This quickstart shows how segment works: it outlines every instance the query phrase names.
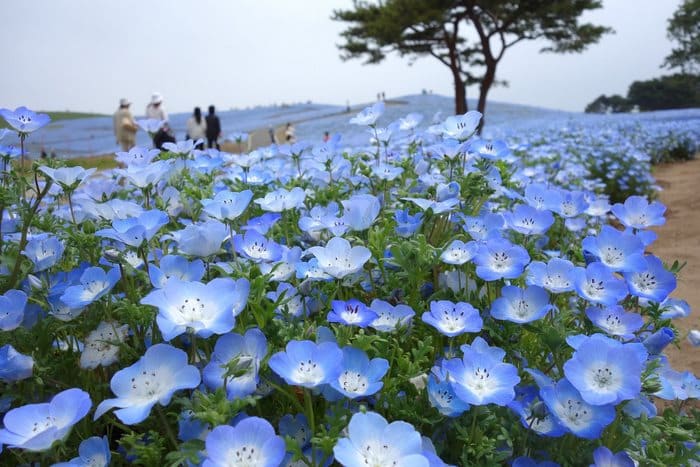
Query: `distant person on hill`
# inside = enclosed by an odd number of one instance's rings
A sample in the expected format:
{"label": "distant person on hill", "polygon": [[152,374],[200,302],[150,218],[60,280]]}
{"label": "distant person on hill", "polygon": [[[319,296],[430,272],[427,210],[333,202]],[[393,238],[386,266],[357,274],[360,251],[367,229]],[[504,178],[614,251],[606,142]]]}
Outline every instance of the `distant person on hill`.
{"label": "distant person on hill", "polygon": [[206,131],[206,135],[208,148],[211,148],[215,146],[217,150],[220,150],[220,146],[217,139],[221,137],[221,126],[219,117],[215,113],[215,107],[211,104],[208,109],[208,114],[205,119]]}
{"label": "distant person on hill", "polygon": [[186,121],[187,133],[187,139],[192,139],[196,141],[201,139],[202,141],[194,147],[197,149],[204,149],[204,139],[207,138],[207,125],[206,120],[202,118],[201,110],[199,107],[195,107],[192,116]]}
{"label": "distant person on hill", "polygon": [[269,126],[268,129],[268,134],[270,138],[271,144],[276,144],[277,142],[274,129],[272,126]]}
{"label": "distant person on hill", "polygon": [[129,109],[131,103],[125,98],[120,99],[119,107],[115,113],[113,119],[113,124],[116,141],[120,146],[122,151],[129,151],[135,144],[135,136],[138,127]]}
{"label": "distant person on hill", "polygon": [[295,129],[292,123],[287,123],[285,131],[285,139],[288,144],[292,144],[297,141],[296,140]]}
{"label": "distant person on hill", "polygon": [[152,119],[157,119],[163,121],[168,121],[168,115],[163,104],[163,96],[159,93],[156,92],[152,94],[150,103],[146,106],[146,117]]}
{"label": "distant person on hill", "polygon": [[328,142],[330,140],[330,136],[328,131],[324,131],[323,140],[323,142]]}

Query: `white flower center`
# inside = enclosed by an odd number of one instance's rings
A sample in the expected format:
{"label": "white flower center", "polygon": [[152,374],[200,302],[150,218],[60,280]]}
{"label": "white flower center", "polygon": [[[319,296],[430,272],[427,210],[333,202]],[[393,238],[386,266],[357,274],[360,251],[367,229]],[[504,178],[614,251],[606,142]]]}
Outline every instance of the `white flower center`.
{"label": "white flower center", "polygon": [[368,388],[368,379],[363,375],[357,372],[349,370],[347,370],[341,374],[338,380],[343,390],[349,393],[364,394]]}

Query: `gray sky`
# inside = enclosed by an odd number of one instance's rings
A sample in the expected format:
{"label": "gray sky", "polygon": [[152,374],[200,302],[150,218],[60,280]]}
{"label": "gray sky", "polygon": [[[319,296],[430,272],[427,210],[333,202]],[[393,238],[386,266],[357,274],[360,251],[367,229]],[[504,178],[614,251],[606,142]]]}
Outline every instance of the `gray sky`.
{"label": "gray sky", "polygon": [[[344,105],[348,99],[353,105],[374,100],[377,92],[384,91],[387,97],[418,93],[424,88],[444,95],[453,95],[450,70],[432,58],[421,58],[410,67],[407,60],[393,56],[380,65],[363,66],[360,60],[342,62],[336,47],[343,24],[329,19],[333,9],[351,7],[352,0],[1,0],[0,5],[0,41],[3,45],[3,69],[0,73],[0,107],[28,106],[33,109],[114,112],[119,98],[125,96],[134,102],[133,110],[140,115],[153,90],[163,93],[168,112],[190,111],[196,105],[204,107],[212,103],[222,109],[311,100],[315,102]],[[498,101],[529,104],[564,110],[579,110],[600,94],[625,93],[631,81],[651,78],[666,72],[658,67],[672,47],[665,34],[667,20],[682,0],[604,0],[604,8],[586,17],[590,21],[613,27],[616,31],[580,55],[538,54],[541,43],[522,43],[509,50],[499,67],[497,78],[510,81],[510,88],[493,88],[489,98]],[[468,97],[476,97],[476,88],[469,88]]]}

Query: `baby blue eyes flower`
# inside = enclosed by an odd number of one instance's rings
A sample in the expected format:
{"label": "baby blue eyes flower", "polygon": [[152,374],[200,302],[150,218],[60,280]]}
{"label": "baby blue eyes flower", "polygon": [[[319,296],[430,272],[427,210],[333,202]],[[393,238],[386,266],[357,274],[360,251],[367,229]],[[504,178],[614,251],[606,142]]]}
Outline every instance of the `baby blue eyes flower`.
{"label": "baby blue eyes flower", "polygon": [[80,166],[70,167],[64,167],[55,169],[44,166],[38,168],[55,182],[61,186],[64,190],[73,190],[96,170],[95,168],[87,169],[87,170]]}
{"label": "baby blue eyes flower", "polygon": [[30,404],[10,410],[3,418],[4,429],[0,429],[0,445],[4,444],[9,447],[23,449],[29,451],[43,451],[50,448],[54,442],[65,438],[73,426],[86,415],[92,406],[92,402],[88,393],[77,388],[73,388],[57,393],[49,403]]}
{"label": "baby blue eyes flower", "polygon": [[337,279],[341,279],[346,276],[360,271],[371,256],[370,250],[363,246],[352,247],[348,241],[341,237],[334,237],[323,247],[316,246],[308,249],[308,252],[312,253],[318,261],[318,266],[327,274]]}
{"label": "baby blue eyes flower", "polygon": [[79,457],[74,458],[69,461],[55,464],[51,467],[107,467],[110,465],[111,455],[107,436],[102,437],[94,436],[82,441],[78,449]]}
{"label": "baby blue eyes flower", "polygon": [[490,313],[495,319],[505,320],[521,324],[531,322],[542,318],[553,308],[549,303],[549,294],[542,288],[538,286],[532,285],[524,289],[513,286],[503,286],[501,293],[502,296],[494,301],[491,308]]}
{"label": "baby blue eyes flower", "polygon": [[516,207],[513,211],[504,213],[503,216],[508,227],[517,232],[527,235],[537,235],[544,234],[551,226],[554,222],[554,217],[550,211],[546,210],[539,210],[527,205],[521,204]]}
{"label": "baby blue eyes flower", "polygon": [[505,222],[503,218],[500,214],[491,213],[487,213],[483,215],[476,217],[465,216],[458,214],[464,223],[462,227],[464,231],[470,235],[473,240],[479,241],[483,241],[494,236],[500,236],[500,231],[503,227]]}
{"label": "baby blue eyes flower", "polygon": [[34,263],[34,272],[38,272],[43,271],[55,265],[62,257],[64,250],[64,243],[55,236],[45,234],[41,234],[30,239],[22,253]]}
{"label": "baby blue eyes flower", "polygon": [[639,196],[631,196],[622,204],[618,203],[612,206],[612,212],[624,226],[642,230],[654,226],[664,225],[665,221],[664,214],[666,207],[662,204],[656,201],[649,203],[646,198]]}
{"label": "baby blue eyes flower", "polygon": [[464,302],[454,303],[450,301],[442,300],[440,301],[434,301],[430,303],[430,312],[423,313],[422,320],[435,328],[442,334],[449,337],[457,336],[469,332],[478,332],[482,329],[483,321],[478,311],[471,305]]}
{"label": "baby blue eyes flower", "polygon": [[449,381],[447,373],[440,367],[434,367],[428,377],[427,391],[430,404],[438,410],[443,415],[450,417],[456,417],[468,410],[470,406],[458,397]]}
{"label": "baby blue eyes flower", "polygon": [[385,109],[385,105],[383,101],[379,101],[371,106],[369,106],[364,109],[354,117],[352,117],[349,121],[350,124],[365,126],[373,126],[376,122],[379,117],[383,114]]}
{"label": "baby blue eyes flower", "polygon": [[550,202],[551,209],[564,218],[572,218],[584,212],[588,207],[588,203],[585,198],[584,193],[579,191],[573,191],[561,190],[560,195],[559,202],[556,204]]}
{"label": "baby blue eyes flower", "polygon": [[213,199],[205,199],[200,202],[204,205],[203,211],[212,217],[222,221],[225,220],[231,221],[237,218],[242,214],[249,204],[252,198],[253,194],[251,190],[245,190],[240,192],[222,191],[216,194]]}
{"label": "baby blue eyes flower", "polygon": [[51,119],[48,114],[38,114],[23,106],[17,108],[13,111],[5,108],[0,109],[0,116],[3,117],[8,124],[20,133],[27,134],[32,132],[48,124]]}
{"label": "baby blue eyes flower", "polygon": [[583,249],[600,261],[613,271],[620,272],[639,271],[646,268],[646,262],[644,258],[644,246],[640,240],[634,235],[621,232],[609,226],[603,226],[597,237],[586,237],[582,242]]}
{"label": "baby blue eyes flower", "polygon": [[590,302],[604,305],[611,306],[616,304],[626,297],[628,290],[625,282],[616,278],[610,269],[600,262],[595,262],[588,265],[586,269],[580,268],[576,268],[573,272],[574,286],[579,295]]}
{"label": "baby blue eyes flower", "polygon": [[244,257],[256,263],[265,262],[271,262],[278,261],[282,255],[282,247],[274,241],[268,239],[254,230],[249,230],[243,235],[236,235],[233,240],[236,251]]}
{"label": "baby blue eyes flower", "polygon": [[394,217],[397,225],[396,228],[396,233],[402,237],[409,237],[415,233],[420,228],[422,224],[423,213],[420,212],[414,215],[410,215],[408,209],[403,210],[396,210]]}
{"label": "baby blue eyes flower", "polygon": [[207,437],[205,441],[207,457],[202,464],[203,467],[246,467],[250,466],[269,467],[276,467],[280,466],[285,456],[285,442],[282,437],[275,434],[274,429],[267,420],[257,417],[249,417],[238,422],[235,427],[225,425],[217,426]]}
{"label": "baby blue eyes flower", "polygon": [[579,392],[585,402],[592,405],[618,404],[623,401],[636,398],[641,390],[641,376],[648,354],[643,345],[638,343],[623,344],[610,338],[597,334],[589,338],[586,338],[576,346],[576,350],[571,358],[564,365],[564,372],[568,380]]}
{"label": "baby blue eyes flower", "polygon": [[442,125],[441,130],[443,137],[464,141],[470,137],[476,130],[482,117],[482,113],[475,111],[470,111],[465,114],[447,117],[447,118]]}
{"label": "baby blue eyes flower", "polygon": [[342,203],[344,210],[343,218],[345,223],[349,226],[351,230],[358,231],[362,231],[368,229],[377,217],[380,211],[381,206],[378,198],[372,195],[366,194],[354,195],[348,200],[343,200]]}
{"label": "baby blue eyes flower", "polygon": [[195,367],[187,364],[187,356],[185,352],[166,344],[157,344],[150,347],[136,363],[115,373],[111,380],[110,385],[112,391],[117,397],[113,399],[106,399],[98,405],[94,415],[95,420],[114,407],[119,407],[114,413],[122,422],[129,425],[138,423],[147,418],[154,404],[168,405],[174,393],[179,390],[196,388],[200,383],[200,377],[199,370]]}
{"label": "baby blue eyes flower", "polygon": [[642,342],[648,352],[652,355],[658,355],[675,339],[675,335],[672,329],[667,327],[663,327],[646,337]]}
{"label": "baby blue eyes flower", "polygon": [[395,331],[399,328],[408,326],[415,315],[414,309],[407,305],[399,304],[395,306],[383,300],[375,299],[370,303],[370,308],[378,316],[370,323],[370,327],[381,332],[391,332]]}
{"label": "baby blue eyes flower", "polygon": [[267,193],[263,198],[255,199],[254,202],[260,206],[263,210],[273,212],[281,212],[287,210],[299,208],[303,207],[303,204],[306,194],[303,189],[299,187],[296,187],[291,190],[280,189]]}
{"label": "baby blue eyes flower", "polygon": [[387,360],[382,358],[375,358],[371,360],[368,357],[362,350],[351,347],[345,347],[341,350],[343,354],[341,366],[342,369],[338,377],[329,382],[331,386],[348,398],[353,399],[372,395],[378,392],[382,388],[383,384],[381,380],[388,370],[389,364]]}
{"label": "baby blue eyes flower", "polygon": [[0,381],[7,383],[18,381],[31,377],[33,372],[34,361],[32,357],[19,353],[10,343],[0,347]]}
{"label": "baby blue eyes flower", "polygon": [[472,259],[479,249],[479,245],[474,241],[467,242],[465,243],[459,240],[455,240],[441,253],[440,258],[444,263],[456,265],[462,265]]}
{"label": "baby blue eyes flower", "polygon": [[28,298],[25,292],[18,290],[8,290],[4,295],[0,296],[0,330],[5,331],[10,331],[19,327],[24,317],[24,313]]}
{"label": "baby blue eyes flower", "polygon": [[661,260],[653,255],[645,256],[646,264],[644,268],[633,272],[623,273],[629,287],[630,294],[642,298],[659,303],[664,301],[668,296],[676,287],[676,280],[675,275],[665,269]]}
{"label": "baby blue eyes flower", "polygon": [[625,451],[622,451],[615,454],[605,446],[599,446],[593,453],[593,457],[594,463],[589,466],[592,467],[635,467],[635,463]]}
{"label": "baby blue eyes flower", "polygon": [[220,251],[222,242],[229,236],[230,232],[229,228],[221,222],[216,220],[210,220],[202,223],[189,225],[182,230],[172,232],[168,236],[177,242],[177,246],[179,251],[187,255],[199,257],[207,257],[215,254]]}
{"label": "baby blue eyes flower", "polygon": [[519,277],[523,272],[525,265],[530,262],[530,257],[526,250],[519,245],[515,245],[504,239],[492,239],[481,245],[473,260],[477,266],[476,271],[478,277],[487,281],[502,279],[513,279]]}
{"label": "baby blue eyes flower", "polygon": [[289,384],[310,388],[329,383],[338,377],[342,369],[340,365],[343,355],[337,344],[333,342],[324,342],[320,344],[316,344],[310,341],[301,341],[291,340],[286,347],[286,351],[277,352],[269,360],[269,367]]}
{"label": "baby blue eyes flower", "polygon": [[444,201],[436,201],[422,198],[406,197],[400,199],[410,201],[417,205],[424,211],[431,209],[434,214],[439,214],[451,211],[460,203],[459,199],[455,198],[451,198]]}
{"label": "baby blue eyes flower", "polygon": [[512,401],[515,396],[514,386],[520,382],[516,366],[502,362],[505,353],[502,349],[488,346],[482,338],[477,337],[471,345],[460,346],[464,357],[451,359],[443,362],[443,368],[449,375],[449,380],[458,397],[463,401],[469,404],[476,405],[495,404],[503,406]]}
{"label": "baby blue eyes flower", "polygon": [[154,158],[161,152],[157,149],[152,149],[136,146],[125,152],[116,152],[116,160],[128,167],[132,166],[143,167],[151,163]]}
{"label": "baby blue eyes flower", "polygon": [[421,436],[412,425],[402,421],[396,421],[389,424],[381,415],[372,412],[354,414],[348,425],[348,436],[339,439],[333,450],[337,462],[346,467],[391,466],[429,467],[429,460],[422,454],[422,443]]}
{"label": "baby blue eyes flower", "polygon": [[166,213],[159,210],[150,210],[142,213],[135,217],[131,217],[124,219],[116,219],[112,221],[112,228],[97,231],[95,235],[119,241],[127,245],[135,247],[140,247],[144,241],[150,241],[160,228],[168,223],[169,218]]}
{"label": "baby blue eyes flower", "polygon": [[644,324],[644,320],[641,315],[634,313],[625,311],[623,307],[619,305],[605,308],[589,307],[586,311],[586,315],[596,326],[612,336],[619,336],[625,339],[632,339],[635,332],[639,330]]}
{"label": "baby blue eyes flower", "polygon": [[366,327],[377,318],[377,314],[362,303],[354,298],[347,301],[340,301],[336,300],[332,301],[332,308],[327,317],[328,322],[337,323],[353,326],[357,326],[362,328]]}
{"label": "baby blue eyes flower", "polygon": [[156,317],[156,321],[164,339],[168,341],[186,332],[191,331],[202,337],[208,337],[214,334],[223,334],[231,331],[235,324],[235,318],[243,309],[247,302],[250,286],[248,280],[244,278],[236,280],[228,278],[217,278],[206,284],[198,282],[186,282],[171,278],[163,288],[154,290],[142,299],[140,303],[157,307],[159,311]]}
{"label": "baby blue eyes flower", "polygon": [[161,258],[158,266],[151,264],[149,268],[149,275],[152,285],[157,288],[161,288],[165,286],[169,280],[174,278],[183,281],[198,281],[204,276],[205,268],[203,261],[199,259],[189,262],[185,257],[174,255],[166,255]]}
{"label": "baby blue eyes flower", "polygon": [[106,295],[116,284],[120,278],[120,272],[118,268],[114,268],[106,272],[101,267],[88,267],[82,274],[80,278],[80,285],[77,285],[68,287],[60,298],[61,302],[70,308],[80,308],[84,307]]}

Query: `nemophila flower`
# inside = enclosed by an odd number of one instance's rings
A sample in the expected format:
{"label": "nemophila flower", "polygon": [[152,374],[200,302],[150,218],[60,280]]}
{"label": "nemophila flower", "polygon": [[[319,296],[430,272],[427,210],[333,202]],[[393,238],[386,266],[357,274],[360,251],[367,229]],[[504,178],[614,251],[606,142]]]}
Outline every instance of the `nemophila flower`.
{"label": "nemophila flower", "polygon": [[289,191],[281,188],[267,193],[263,198],[254,199],[254,202],[260,206],[263,210],[273,212],[281,212],[287,210],[299,208],[303,207],[303,203],[306,195],[303,189],[299,187],[296,187]]}
{"label": "nemophila flower", "polygon": [[625,451],[621,451],[615,454],[613,454],[611,450],[604,446],[599,446],[593,453],[593,457],[594,463],[589,466],[592,467],[635,467],[636,464]]}
{"label": "nemophila flower", "polygon": [[644,369],[648,353],[642,344],[637,343],[623,344],[616,340],[597,334],[578,343],[576,350],[571,358],[564,365],[564,372],[568,380],[579,392],[584,401],[592,405],[617,404],[625,400],[629,400],[638,396],[641,390],[641,374]]}
{"label": "nemophila flower", "polygon": [[381,208],[379,200],[376,196],[366,194],[354,195],[348,200],[341,201],[343,208],[343,218],[346,224],[354,231],[362,231],[368,229],[377,217]]}
{"label": "nemophila flower", "polygon": [[586,309],[586,315],[596,326],[612,336],[619,336],[625,339],[633,339],[634,333],[642,327],[644,323],[642,316],[636,313],[628,312],[620,305],[613,306],[604,308],[590,307]]}
{"label": "nemophila flower", "polygon": [[575,268],[573,272],[573,278],[574,288],[580,296],[590,302],[610,306],[614,305],[626,297],[628,291],[627,286],[624,281],[617,279],[609,268],[600,262],[595,262],[588,265],[585,269],[581,268]]}
{"label": "nemophila flower", "polygon": [[106,272],[101,267],[88,267],[82,274],[80,278],[80,285],[71,286],[67,288],[60,298],[63,303],[70,308],[79,308],[84,307],[106,295],[116,284],[120,278],[120,272],[118,268],[113,268]]}
{"label": "nemophila flower", "polygon": [[321,280],[330,280],[334,277],[325,272],[323,268],[319,264],[319,260],[315,258],[311,258],[308,262],[298,261],[295,266],[296,270],[296,276],[298,279]]}
{"label": "nemophila flower", "polygon": [[405,197],[400,199],[407,201],[410,201],[420,207],[423,211],[432,210],[434,214],[439,214],[451,211],[460,203],[459,199],[455,198],[451,198],[444,201],[437,201],[421,198]]}
{"label": "nemophila flower", "polygon": [[404,169],[400,167],[393,165],[384,163],[380,163],[371,166],[372,174],[376,177],[381,180],[389,181],[393,181],[403,173]]}
{"label": "nemophila flower", "polygon": [[691,311],[690,306],[687,301],[669,297],[660,304],[660,309],[663,310],[661,315],[661,319],[673,319],[683,317],[687,317]]}
{"label": "nemophila flower", "polygon": [[392,305],[388,302],[379,299],[375,299],[370,303],[370,308],[378,316],[368,325],[372,328],[381,332],[391,332],[395,331],[399,328],[408,326],[415,315],[414,311],[410,306],[402,304]]}
{"label": "nemophila flower", "polygon": [[394,217],[397,225],[395,230],[398,235],[402,237],[410,237],[422,226],[423,213],[419,212],[414,215],[410,214],[408,209],[403,210],[395,210]]}
{"label": "nemophila flower", "polygon": [[561,204],[562,193],[558,190],[539,183],[533,183],[526,186],[524,194],[525,201],[531,206],[537,209],[546,209],[557,210],[554,208]]}
{"label": "nemophila flower", "polygon": [[383,101],[379,101],[371,106],[366,107],[359,113],[354,117],[352,117],[349,121],[350,124],[365,126],[371,126],[375,125],[378,118],[383,114],[385,109],[385,105]]}
{"label": "nemophila flower", "polygon": [[82,441],[79,446],[78,451],[79,456],[70,460],[71,461],[54,464],[51,467],[106,467],[110,466],[111,456],[108,437],[106,436],[101,437],[93,436]]}
{"label": "nemophila flower", "polygon": [[551,209],[562,217],[568,218],[572,218],[581,214],[588,208],[588,203],[583,192],[579,191],[575,191],[561,190],[558,204],[554,204],[550,202]]}
{"label": "nemophila flower", "polygon": [[277,304],[274,312],[280,316],[287,317],[300,318],[309,314],[309,310],[307,304],[307,300],[299,294],[297,288],[288,283],[281,282],[275,291],[271,291],[266,294],[266,297]]}
{"label": "nemophila flower", "polygon": [[91,331],[85,339],[84,346],[80,359],[80,367],[84,369],[93,369],[99,366],[108,366],[118,361],[119,352],[120,346],[126,338],[128,331],[128,325],[120,325],[115,322],[108,322],[102,321],[95,330]]}
{"label": "nemophila flower", "polygon": [[469,138],[476,130],[482,117],[482,113],[475,111],[470,111],[462,115],[450,116],[442,123],[441,131],[444,137],[463,141]]}
{"label": "nemophila flower", "polygon": [[202,463],[203,467],[257,466],[264,467],[276,467],[280,465],[285,456],[285,442],[283,438],[275,434],[274,429],[267,420],[257,417],[248,417],[237,423],[235,427],[224,425],[217,426],[209,433],[205,441],[207,459]]}
{"label": "nemophila flower", "polygon": [[449,381],[448,375],[442,367],[436,366],[431,371],[428,376],[427,390],[430,404],[435,408],[443,415],[449,417],[457,417],[469,409],[469,405],[457,396],[452,386]]}
{"label": "nemophila flower", "polygon": [[43,451],[50,448],[54,442],[66,438],[72,427],[86,415],[92,406],[92,402],[88,393],[78,388],[71,388],[56,394],[49,403],[30,404],[10,410],[3,418],[4,429],[0,429],[0,445],[4,444],[11,448],[17,448],[29,451]]}
{"label": "nemophila flower", "polygon": [[95,235],[119,241],[127,245],[135,247],[140,247],[144,242],[148,242],[161,228],[169,222],[169,218],[167,214],[159,210],[150,210],[139,214],[138,217],[131,217],[124,219],[114,219],[112,222],[112,228],[104,229],[95,232]]}
{"label": "nemophila flower", "polygon": [[95,168],[88,169],[78,166],[71,167],[51,168],[42,165],[39,169],[56,183],[60,185],[65,190],[73,190],[96,170]]}
{"label": "nemophila flower", "polygon": [[540,388],[540,396],[552,414],[557,419],[558,423],[576,436],[587,439],[598,439],[605,427],[612,423],[616,415],[615,408],[612,404],[604,405],[594,405],[587,403],[573,385],[567,379],[563,378],[555,384]]}
{"label": "nemophila flower", "polygon": [[326,228],[326,223],[323,219],[336,218],[339,216],[339,205],[335,202],[331,202],[326,206],[315,206],[305,215],[301,216],[298,222],[298,225],[301,231],[309,233],[320,232]]}
{"label": "nemophila flower", "polygon": [[516,367],[502,361],[505,353],[502,349],[490,346],[480,337],[476,337],[471,345],[460,346],[464,357],[451,359],[443,362],[443,367],[449,376],[449,380],[458,397],[464,402],[474,405],[496,404],[502,406],[512,401],[515,395],[514,386],[521,381]]}
{"label": "nemophila flower", "polygon": [[430,303],[430,312],[423,313],[422,320],[437,329],[440,333],[449,337],[453,337],[468,332],[479,332],[482,328],[483,322],[478,310],[468,303],[462,302],[455,303],[445,300],[435,301]]}
{"label": "nemophila flower", "polygon": [[150,164],[153,160],[160,152],[158,149],[151,149],[135,146],[127,152],[116,152],[116,161],[127,166],[133,166],[142,167]]}
{"label": "nemophila flower", "polygon": [[127,181],[129,185],[143,190],[156,185],[162,180],[168,177],[172,172],[174,168],[174,164],[172,159],[154,161],[142,167],[136,166],[130,166],[125,169],[114,169],[114,172]]}
{"label": "nemophila flower", "polygon": [[310,444],[312,434],[310,428],[307,418],[304,414],[298,414],[294,416],[287,414],[280,419],[278,427],[281,436],[290,436],[301,450]]}
{"label": "nemophila flower", "polygon": [[187,364],[187,354],[183,351],[166,344],[155,344],[147,349],[144,355],[134,364],[116,372],[110,382],[111,391],[118,397],[111,399],[106,399],[99,404],[94,415],[95,420],[112,408],[119,407],[114,413],[122,422],[129,425],[139,423],[148,417],[151,410],[155,404],[168,405],[174,393],[179,390],[196,388],[200,383],[200,377],[199,370],[195,367]]}
{"label": "nemophila flower", "polygon": [[34,361],[32,357],[19,353],[10,343],[0,347],[0,381],[7,383],[18,381],[31,377],[33,372]]}
{"label": "nemophila flower", "polygon": [[642,342],[648,352],[652,355],[659,355],[675,338],[674,331],[668,327],[663,327],[646,336]]}
{"label": "nemophila flower", "polygon": [[459,198],[461,188],[458,182],[451,182],[449,183],[438,183],[436,187],[436,197],[437,201],[443,201],[454,198]]}
{"label": "nemophila flower", "polygon": [[254,230],[248,230],[242,235],[235,235],[233,239],[235,250],[243,257],[256,263],[265,262],[271,262],[278,261],[282,255],[282,247],[277,243],[265,237]]}
{"label": "nemophila flower", "polygon": [[440,258],[444,263],[456,265],[462,265],[472,259],[479,249],[479,245],[474,241],[466,242],[466,243],[459,240],[453,240],[441,254]]}
{"label": "nemophila flower", "polygon": [[530,285],[537,285],[544,288],[553,293],[561,293],[574,290],[574,281],[573,277],[574,267],[573,263],[567,260],[558,258],[553,258],[546,264],[539,261],[534,261],[527,266],[526,283]]}
{"label": "nemophila flower", "polygon": [[663,302],[676,287],[676,278],[674,274],[666,270],[661,260],[652,254],[644,257],[646,264],[644,268],[636,271],[623,273],[629,287],[629,291],[631,295],[646,299],[658,303]]}
{"label": "nemophila flower", "polygon": [[524,427],[535,432],[540,435],[551,437],[558,437],[563,435],[566,431],[558,422],[556,418],[550,413],[540,398],[538,388],[534,386],[517,387],[515,399],[508,404],[508,407],[519,415],[521,423]]}
{"label": "nemophila flower", "polygon": [[650,399],[641,394],[638,397],[627,402],[623,407],[623,412],[630,417],[638,419],[643,415],[650,419],[657,415],[657,410],[655,405]]}
{"label": "nemophila flower", "polygon": [[51,120],[48,114],[38,114],[23,106],[17,108],[13,111],[5,108],[0,109],[0,116],[2,116],[9,125],[20,133],[27,134],[32,132],[48,124]]}
{"label": "nemophila flower", "polygon": [[144,131],[150,134],[154,134],[158,132],[158,131],[166,122],[165,120],[161,120],[153,118],[143,119],[136,120],[136,124]]}
{"label": "nemophila flower", "polygon": [[0,297],[0,330],[5,331],[11,331],[19,327],[24,318],[24,313],[28,298],[24,291],[11,289],[1,296]]}
{"label": "nemophila flower", "polygon": [[215,345],[210,361],[203,370],[202,374],[204,384],[209,388],[214,390],[225,386],[228,399],[232,400],[245,397],[255,392],[259,379],[258,375],[260,364],[267,353],[267,341],[264,334],[256,327],[247,331],[244,335],[236,334],[226,334],[219,337]]}
{"label": "nemophila flower", "polygon": [[520,204],[514,208],[513,212],[507,212],[503,213],[503,217],[509,228],[525,235],[537,235],[544,234],[551,226],[554,222],[554,217],[550,211],[546,210],[539,210],[528,205]]}
{"label": "nemophila flower", "polygon": [[408,131],[412,130],[418,126],[423,120],[424,117],[421,113],[413,112],[408,114],[404,117],[398,119],[399,127],[400,131]]}
{"label": "nemophila flower", "polygon": [[521,324],[531,322],[543,318],[553,307],[549,303],[549,295],[545,289],[535,285],[531,285],[524,289],[514,286],[504,286],[501,291],[501,297],[495,300],[492,304],[490,312],[491,316],[496,319],[509,321]]}
{"label": "nemophila flower", "polygon": [[500,214],[492,213],[487,213],[474,217],[459,215],[463,222],[462,229],[469,234],[471,238],[477,241],[484,241],[488,238],[496,236],[500,236],[500,231],[504,225],[504,219]]}
{"label": "nemophila flower", "polygon": [[194,412],[191,410],[183,410],[178,419],[178,439],[182,441],[188,441],[197,439],[203,441],[211,430],[209,424],[198,419],[194,418]]}
{"label": "nemophila flower", "polygon": [[348,424],[347,437],[340,438],[334,447],[333,451],[336,461],[346,467],[387,466],[396,465],[416,467],[429,467],[429,462],[422,454],[422,443],[421,436],[412,425],[402,421],[397,421],[389,423],[379,414],[372,412],[354,414]]}
{"label": "nemophila flower", "polygon": [[251,190],[246,190],[239,192],[233,192],[226,190],[216,194],[213,199],[203,199],[201,202],[204,207],[202,210],[210,216],[219,220],[226,220],[230,221],[239,217],[245,210],[251,201],[253,194]]}
{"label": "nemophila flower", "polygon": [[152,285],[157,288],[161,288],[165,286],[169,280],[174,278],[183,281],[197,281],[201,280],[205,272],[205,267],[203,261],[199,259],[190,262],[186,258],[176,255],[166,255],[161,258],[158,266],[150,263],[149,270],[149,275]]}
{"label": "nemophila flower", "polygon": [[645,269],[646,263],[644,256],[644,246],[640,240],[634,235],[621,232],[609,226],[604,225],[597,237],[586,237],[582,242],[583,249],[600,261],[613,271],[620,272],[639,271]]}
{"label": "nemophila flower", "polygon": [[171,232],[162,238],[171,238],[175,240],[179,251],[187,255],[201,257],[206,257],[214,255],[220,251],[222,242],[229,237],[230,231],[226,225],[217,220],[211,220],[201,223],[188,225],[182,230]]}
{"label": "nemophila flower", "polygon": [[55,236],[48,234],[42,234],[33,237],[28,241],[22,253],[34,263],[33,273],[43,271],[55,265],[62,257],[65,247],[62,241]]}
{"label": "nemophila flower", "polygon": [[269,280],[274,281],[283,281],[290,280],[294,274],[296,269],[296,263],[300,261],[303,252],[300,247],[296,246],[291,248],[281,245],[281,256],[278,261],[270,263],[259,263],[259,267],[262,274],[269,276]]}
{"label": "nemophila flower", "polygon": [[518,245],[511,244],[508,240],[497,238],[487,240],[485,244],[482,244],[473,259],[473,261],[476,265],[476,275],[482,279],[489,281],[501,279],[514,279],[521,275],[526,264],[530,262],[530,256],[524,248]]}
{"label": "nemophila flower", "polygon": [[269,367],[288,384],[310,388],[329,383],[338,377],[342,369],[340,365],[343,353],[335,342],[324,342],[319,344],[309,341],[302,341],[292,340],[287,343],[285,351],[278,352],[271,357],[268,363]]}
{"label": "nemophila flower", "polygon": [[223,334],[231,331],[235,324],[235,318],[243,309],[247,302],[250,286],[249,280],[243,278],[236,280],[228,278],[217,278],[206,284],[198,282],[186,282],[175,279],[171,279],[163,288],[154,290],[141,299],[140,303],[157,307],[158,311],[156,321],[164,339],[168,341],[186,332],[192,332],[202,337],[208,337],[214,334]]}
{"label": "nemophila flower", "polygon": [[383,384],[381,380],[388,370],[389,364],[387,360],[382,358],[374,358],[370,360],[365,352],[359,349],[348,346],[342,349],[341,373],[336,378],[330,381],[330,385],[346,397],[353,399],[369,396],[375,394],[382,388]]}
{"label": "nemophila flower", "polygon": [[378,317],[376,313],[359,301],[355,299],[351,299],[346,301],[333,300],[331,304],[332,308],[327,317],[328,322],[337,323],[353,326],[357,326],[362,328],[366,327]]}
{"label": "nemophila flower", "polygon": [[611,211],[625,227],[636,229],[646,229],[650,227],[661,225],[665,223],[664,213],[666,209],[664,205],[656,201],[649,203],[647,199],[641,196],[630,196],[625,200],[624,204],[618,203],[612,206]]}
{"label": "nemophila flower", "polygon": [[318,262],[318,266],[327,274],[337,279],[341,279],[346,276],[357,272],[361,270],[366,262],[371,258],[371,252],[365,246],[358,246],[352,247],[348,241],[341,237],[334,237],[323,247],[318,246],[309,248],[307,251],[314,255]]}
{"label": "nemophila flower", "polygon": [[495,160],[504,159],[510,155],[510,150],[505,141],[497,140],[490,141],[482,139],[479,139],[474,141],[470,142],[469,147],[471,151],[477,154],[481,157],[488,160]]}

